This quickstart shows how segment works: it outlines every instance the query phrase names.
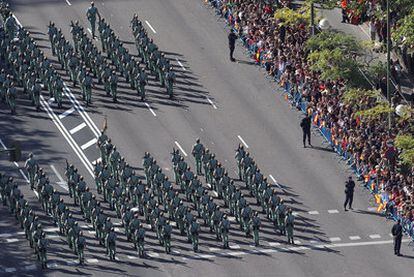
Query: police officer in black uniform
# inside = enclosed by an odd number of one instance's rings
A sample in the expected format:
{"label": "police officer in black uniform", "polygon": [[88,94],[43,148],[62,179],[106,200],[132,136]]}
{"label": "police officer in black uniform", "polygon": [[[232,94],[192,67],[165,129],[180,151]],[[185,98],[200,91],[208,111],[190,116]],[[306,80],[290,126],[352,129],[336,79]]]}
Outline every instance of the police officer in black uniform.
{"label": "police officer in black uniform", "polygon": [[346,198],[344,204],[344,210],[347,211],[346,207],[348,204],[349,208],[349,209],[353,210],[352,205],[353,201],[353,197],[355,185],[355,183],[352,179],[352,176],[349,176],[349,178],[345,185],[345,194]]}
{"label": "police officer in black uniform", "polygon": [[400,254],[401,242],[402,242],[403,230],[401,223],[401,220],[398,220],[396,224],[393,225],[391,232],[393,236],[394,240],[394,254],[398,256],[403,256]]}
{"label": "police officer in black uniform", "polygon": [[312,148],[311,141],[311,116],[307,115],[309,116],[304,117],[301,122],[300,125],[302,129],[303,133],[303,147],[306,148],[306,138],[308,139],[308,143]]}
{"label": "police officer in black uniform", "polygon": [[234,33],[233,29],[228,36],[229,45],[230,55],[230,61],[235,62],[235,60],[233,56],[233,55],[235,48],[235,44],[237,37],[238,36]]}

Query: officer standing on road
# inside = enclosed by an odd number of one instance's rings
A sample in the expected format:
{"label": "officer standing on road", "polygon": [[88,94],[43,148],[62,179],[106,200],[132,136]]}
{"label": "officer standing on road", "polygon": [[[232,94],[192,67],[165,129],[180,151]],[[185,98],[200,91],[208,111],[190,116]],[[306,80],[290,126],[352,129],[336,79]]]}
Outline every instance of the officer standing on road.
{"label": "officer standing on road", "polygon": [[202,156],[204,152],[204,148],[203,144],[200,143],[200,139],[198,138],[196,139],[196,143],[193,147],[192,151],[192,155],[194,156],[196,163],[196,167],[197,175],[202,175],[202,169],[201,171],[202,165]]}
{"label": "officer standing on road", "polygon": [[403,256],[400,254],[401,242],[402,242],[403,230],[401,223],[401,220],[399,219],[396,224],[393,225],[391,232],[394,238],[394,254],[398,256]]}
{"label": "officer standing on road", "polygon": [[235,48],[235,44],[237,37],[233,30],[232,30],[228,36],[229,47],[230,53],[230,61],[235,62],[236,60],[234,59],[233,55]]}
{"label": "officer standing on road", "polygon": [[97,8],[94,6],[94,2],[91,2],[91,5],[87,11],[87,15],[88,21],[89,21],[91,25],[91,29],[92,35],[94,39],[96,38],[95,34],[96,24],[96,15],[98,15],[100,21],[101,19],[101,17],[99,13]]}
{"label": "officer standing on road", "polygon": [[293,216],[291,208],[290,209],[289,207],[288,212],[286,219],[286,223],[285,223],[287,235],[289,245],[290,243],[294,244],[293,232],[294,230],[294,216]]}
{"label": "officer standing on road", "polygon": [[355,183],[352,179],[352,176],[349,176],[349,178],[345,185],[345,194],[346,198],[344,204],[344,210],[347,211],[346,206],[349,205],[349,209],[353,210],[352,205],[353,201],[353,197],[355,185]]}
{"label": "officer standing on road", "polygon": [[304,117],[301,122],[300,125],[301,129],[302,127],[303,137],[303,147],[306,148],[306,138],[308,139],[308,143],[312,148],[311,140],[311,136],[310,138],[311,132],[311,116],[307,115],[309,116]]}

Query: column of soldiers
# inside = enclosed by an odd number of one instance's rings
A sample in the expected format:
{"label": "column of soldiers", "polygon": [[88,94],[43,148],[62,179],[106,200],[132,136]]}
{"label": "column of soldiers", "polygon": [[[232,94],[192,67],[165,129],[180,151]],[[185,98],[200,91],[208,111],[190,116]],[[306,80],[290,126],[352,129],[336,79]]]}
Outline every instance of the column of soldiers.
{"label": "column of soldiers", "polygon": [[[75,42],[75,49],[65,38],[60,28],[58,29],[53,22],[50,22],[48,28],[48,33],[51,44],[52,54],[57,57],[62,69],[63,69],[67,72],[75,88],[79,81],[83,99],[86,103],[87,106],[91,104],[92,100],[92,87],[94,86],[91,74],[87,70],[88,66],[95,75],[101,64],[104,68],[106,64],[102,64],[102,58],[99,60],[99,54],[96,49],[91,46],[91,43],[84,32],[79,44]],[[72,23],[72,27],[71,32],[75,38],[74,30],[81,31],[78,25]],[[77,56],[79,52],[81,59]]]}
{"label": "column of soldiers", "polygon": [[134,36],[137,50],[142,62],[146,63],[146,68],[150,70],[155,77],[157,81],[159,81],[162,87],[165,87],[170,98],[174,97],[173,96],[173,88],[176,78],[168,59],[165,56],[165,54],[158,50],[158,48],[151,38],[148,37],[148,34],[144,27],[142,23],[138,18],[137,14],[134,14],[133,18],[131,21],[132,32]]}
{"label": "column of soldiers", "polygon": [[108,23],[107,24],[104,18],[99,20],[98,26],[99,36],[101,43],[103,52],[107,53],[107,57],[115,69],[119,72],[121,76],[125,78],[126,82],[130,85],[131,89],[135,89],[140,97],[143,102],[146,94],[145,87],[148,82],[148,78],[145,70],[140,67],[139,63],[133,56],[129,54],[128,50],[123,46],[123,42],[116,36],[114,31],[113,31]]}
{"label": "column of soldiers", "polygon": [[47,268],[47,253],[48,241],[38,217],[30,206],[27,200],[25,200],[23,195],[14,181],[12,177],[9,177],[0,173],[0,200],[3,204],[3,205],[8,207],[10,211],[16,218],[20,226],[25,232],[25,236],[28,241],[31,248],[33,248],[38,260],[40,261],[42,268]]}
{"label": "column of soldiers", "polygon": [[84,250],[86,246],[86,240],[77,222],[72,215],[60,194],[50,183],[48,178],[42,168],[39,166],[32,153],[30,153],[28,158],[25,163],[25,168],[28,173],[30,188],[35,191],[38,198],[45,213],[53,218],[55,225],[59,227],[59,233],[67,237],[67,241],[68,245],[78,257],[80,265],[84,263]]}
{"label": "column of soldiers", "polygon": [[[35,106],[38,112],[40,109],[40,99],[42,86],[48,90],[50,99],[56,102],[60,109],[62,106],[62,98],[64,85],[62,79],[42,52],[38,47],[35,41],[30,36],[29,32],[23,28],[19,28],[17,34],[16,39],[8,40],[5,52],[6,60],[6,66],[10,72],[0,71],[0,79],[5,81],[1,83],[0,92],[0,99],[5,99],[14,113],[16,106],[17,91],[15,87],[19,86],[23,88],[23,91],[31,101],[32,105]],[[12,17],[11,13],[8,18]]]}
{"label": "column of soldiers", "polygon": [[284,200],[278,196],[276,190],[272,189],[271,185],[267,182],[267,177],[264,177],[253,158],[250,155],[244,148],[243,145],[239,145],[237,149],[235,150],[236,154],[235,156],[238,166],[239,179],[245,183],[245,187],[250,193],[250,195],[256,198],[257,204],[261,206],[268,219],[272,221],[275,227],[279,231],[281,235],[286,235],[287,232],[288,242],[293,242],[294,218],[291,208],[289,208],[284,204]]}

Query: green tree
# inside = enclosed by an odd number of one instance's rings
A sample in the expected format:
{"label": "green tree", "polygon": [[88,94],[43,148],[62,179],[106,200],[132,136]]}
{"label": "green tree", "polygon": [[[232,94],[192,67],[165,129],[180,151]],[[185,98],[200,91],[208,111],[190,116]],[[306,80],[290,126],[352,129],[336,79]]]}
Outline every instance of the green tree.
{"label": "green tree", "polygon": [[380,92],[377,90],[369,90],[357,88],[348,88],[342,96],[342,99],[345,104],[356,105],[358,105],[359,101],[369,98],[373,98],[378,99],[380,98]]}
{"label": "green tree", "polygon": [[407,47],[410,48],[414,48],[414,7],[413,10],[406,16],[400,20],[399,20],[397,24],[397,28],[395,30],[392,34],[392,36],[394,40],[398,45],[402,45]]}
{"label": "green tree", "polygon": [[414,164],[414,137],[411,135],[398,135],[395,140],[395,143],[397,147],[401,150],[400,158],[404,164],[411,166],[413,166]]}
{"label": "green tree", "polygon": [[369,120],[379,119],[388,114],[394,112],[394,110],[386,101],[382,101],[377,103],[377,105],[371,108],[365,110],[359,111],[355,113],[355,116],[366,118]]}

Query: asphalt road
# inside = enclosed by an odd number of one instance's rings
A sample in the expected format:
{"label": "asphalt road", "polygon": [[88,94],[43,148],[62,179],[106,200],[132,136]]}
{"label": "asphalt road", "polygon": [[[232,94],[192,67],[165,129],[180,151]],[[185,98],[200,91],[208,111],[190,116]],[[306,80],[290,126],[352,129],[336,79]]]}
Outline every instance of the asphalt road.
{"label": "asphalt road", "polygon": [[[190,153],[197,136],[217,156],[232,177],[236,177],[234,150],[239,143],[244,143],[270,181],[274,183],[272,176],[281,186],[278,190],[297,214],[296,247],[285,244],[286,238],[277,235],[268,219],[263,218],[262,247],[252,248],[252,239],[245,238],[234,222],[230,238],[232,249],[224,251],[204,226],[200,242],[201,253],[194,254],[189,243],[175,231],[173,238],[173,253],[167,256],[156,242],[155,233],[148,231],[148,258],[140,259],[119,228],[119,262],[110,262],[105,255],[105,250],[99,246],[86,222],[82,220],[77,207],[70,206],[84,228],[88,238],[87,265],[81,267],[74,265],[75,255],[70,253],[64,239],[58,236],[50,219],[41,213],[43,222],[50,228],[51,252],[49,256],[51,270],[41,271],[24,239],[6,210],[1,207],[0,244],[3,250],[0,265],[0,274],[54,275],[145,276],[254,276],[407,276],[414,268],[412,250],[403,244],[404,258],[393,256],[392,239],[389,235],[392,224],[371,210],[372,199],[363,188],[357,187],[353,212],[343,212],[343,184],[350,173],[346,166],[326,145],[315,130],[313,138],[314,149],[302,148],[299,124],[301,115],[288,105],[274,83],[267,81],[263,72],[248,59],[240,45],[235,52],[237,63],[229,62],[225,24],[203,1],[170,0],[135,1],[95,1],[100,13],[110,24],[132,53],[136,54],[129,22],[136,12],[159,48],[167,53],[175,67],[178,79],[175,99],[169,100],[164,89],[151,82],[146,103],[140,102],[138,96],[125,84],[121,84],[119,103],[113,104],[100,86],[93,93],[93,106],[84,108],[78,88],[72,88],[65,73],[60,71],[66,82],[73,97],[66,97],[64,108],[60,110],[46,96],[42,112],[36,113],[26,100],[19,100],[18,114],[11,117],[2,103],[0,114],[0,138],[7,146],[13,138],[22,141],[25,156],[30,151],[34,152],[56,188],[65,193],[65,188],[58,175],[63,176],[65,159],[77,166],[96,195],[90,171],[99,154],[93,142],[106,116],[108,123],[108,134],[129,163],[142,175],[141,159],[145,151],[152,153],[167,174],[172,178],[170,152],[174,146],[189,155],[186,160],[194,166]],[[47,23],[51,20],[62,29],[66,37],[70,40],[69,25],[71,20],[78,20],[84,27],[88,26],[85,13],[89,3],[85,1],[38,1],[20,0],[12,2],[12,8],[20,22],[29,29],[47,55],[52,58],[47,35]],[[0,169],[16,177],[24,194],[34,206],[39,207],[34,194],[28,188],[16,166],[2,158]],[[72,203],[66,195],[65,202]]]}

